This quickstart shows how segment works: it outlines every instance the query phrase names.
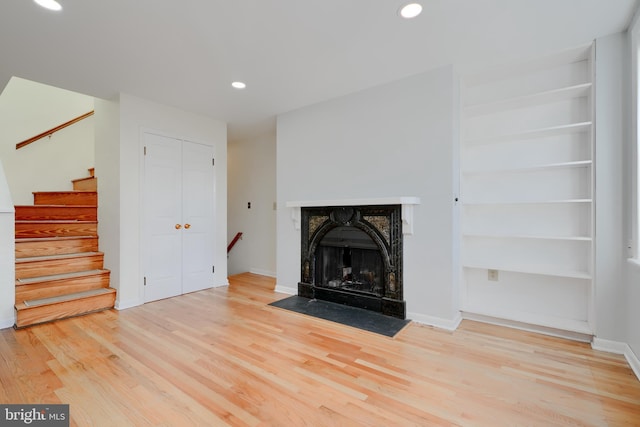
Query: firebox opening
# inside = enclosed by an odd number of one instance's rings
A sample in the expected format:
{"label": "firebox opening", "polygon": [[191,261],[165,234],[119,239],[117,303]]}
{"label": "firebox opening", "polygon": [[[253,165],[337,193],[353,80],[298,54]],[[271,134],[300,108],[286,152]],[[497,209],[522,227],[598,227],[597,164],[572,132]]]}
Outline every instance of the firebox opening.
{"label": "firebox opening", "polygon": [[380,297],[384,295],[383,261],[378,246],[365,232],[357,228],[349,226],[339,226],[328,232],[323,238],[316,249],[315,258],[316,286],[342,290]]}
{"label": "firebox opening", "polygon": [[403,298],[402,257],[402,228],[401,205],[351,205],[347,206],[334,206],[302,207],[300,212],[301,238],[301,280],[298,284],[298,295],[306,298],[324,300],[380,312],[390,316],[405,319],[406,307]]}

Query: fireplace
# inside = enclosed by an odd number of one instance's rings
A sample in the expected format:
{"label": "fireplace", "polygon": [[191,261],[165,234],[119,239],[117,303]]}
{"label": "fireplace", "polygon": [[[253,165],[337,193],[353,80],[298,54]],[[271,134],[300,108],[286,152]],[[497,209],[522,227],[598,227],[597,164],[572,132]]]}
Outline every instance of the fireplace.
{"label": "fireplace", "polygon": [[298,295],[305,297],[335,302],[371,310],[402,319],[406,318],[406,310],[403,295],[402,255],[403,251],[403,217],[402,204],[373,205],[301,207],[300,214],[301,246],[301,280],[298,284]]}

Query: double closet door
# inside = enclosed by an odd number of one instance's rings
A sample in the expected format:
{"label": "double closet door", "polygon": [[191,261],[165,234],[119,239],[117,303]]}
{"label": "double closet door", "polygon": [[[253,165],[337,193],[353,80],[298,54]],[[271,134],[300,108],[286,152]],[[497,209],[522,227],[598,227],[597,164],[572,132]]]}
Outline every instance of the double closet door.
{"label": "double closet door", "polygon": [[142,226],[144,235],[144,302],[166,298],[212,287],[213,283],[214,237],[214,180],[213,147],[192,142],[144,132],[144,222]]}

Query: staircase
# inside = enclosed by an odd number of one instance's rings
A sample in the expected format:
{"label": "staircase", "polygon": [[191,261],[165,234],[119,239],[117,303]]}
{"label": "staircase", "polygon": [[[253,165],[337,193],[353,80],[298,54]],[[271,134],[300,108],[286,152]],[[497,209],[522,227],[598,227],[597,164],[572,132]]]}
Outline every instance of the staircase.
{"label": "staircase", "polygon": [[97,182],[93,169],[89,169],[90,176],[73,181],[73,191],[50,192],[34,192],[34,206],[15,206],[15,230],[16,282],[15,301],[16,319],[15,328],[21,328],[37,324],[112,308],[115,302],[116,290],[109,287],[110,271],[103,268],[103,253],[99,252],[97,230]]}

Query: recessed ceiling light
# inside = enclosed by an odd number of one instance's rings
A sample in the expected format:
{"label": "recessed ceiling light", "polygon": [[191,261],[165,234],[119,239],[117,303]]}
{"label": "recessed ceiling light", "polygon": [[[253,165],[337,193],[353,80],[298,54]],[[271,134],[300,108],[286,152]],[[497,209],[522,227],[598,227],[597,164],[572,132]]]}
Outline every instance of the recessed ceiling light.
{"label": "recessed ceiling light", "polygon": [[422,6],[418,3],[409,3],[401,8],[399,12],[402,17],[406,19],[410,19],[415,17],[419,15],[422,11]]}
{"label": "recessed ceiling light", "polygon": [[63,8],[62,7],[56,0],[34,0],[37,4],[44,8],[55,11],[59,11]]}
{"label": "recessed ceiling light", "polygon": [[231,83],[231,86],[236,89],[242,89],[246,88],[246,84],[243,82],[239,81],[235,81]]}

